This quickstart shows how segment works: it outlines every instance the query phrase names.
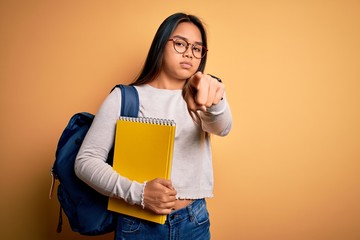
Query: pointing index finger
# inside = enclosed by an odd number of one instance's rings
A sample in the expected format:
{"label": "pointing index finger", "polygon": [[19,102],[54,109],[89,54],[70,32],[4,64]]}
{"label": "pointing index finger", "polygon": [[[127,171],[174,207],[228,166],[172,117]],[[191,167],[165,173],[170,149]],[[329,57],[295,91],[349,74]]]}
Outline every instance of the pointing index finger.
{"label": "pointing index finger", "polygon": [[203,74],[200,72],[198,72],[194,74],[190,79],[190,85],[197,90],[199,90],[200,86],[201,79]]}

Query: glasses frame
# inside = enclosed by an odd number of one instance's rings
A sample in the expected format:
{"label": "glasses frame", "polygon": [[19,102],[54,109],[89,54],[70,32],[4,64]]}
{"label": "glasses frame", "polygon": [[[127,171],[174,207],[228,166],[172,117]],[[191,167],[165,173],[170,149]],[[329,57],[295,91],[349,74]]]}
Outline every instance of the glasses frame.
{"label": "glasses frame", "polygon": [[[191,51],[194,58],[198,59],[202,59],[207,54],[208,50],[206,47],[200,44],[194,44],[190,43],[186,40],[181,38],[172,38],[167,41],[172,41],[174,49],[177,53],[182,54],[186,52],[188,49],[190,45],[191,47]],[[187,44],[184,52],[179,52],[176,48],[175,44],[176,40],[183,40]],[[196,57],[194,53],[194,47],[197,46],[201,46],[203,48],[203,52],[201,56],[202,57]]]}

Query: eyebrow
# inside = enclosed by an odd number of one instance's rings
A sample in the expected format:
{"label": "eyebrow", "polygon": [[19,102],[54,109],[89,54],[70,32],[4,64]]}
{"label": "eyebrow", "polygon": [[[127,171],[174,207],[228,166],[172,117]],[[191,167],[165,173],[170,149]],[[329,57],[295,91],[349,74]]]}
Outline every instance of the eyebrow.
{"label": "eyebrow", "polygon": [[[179,35],[175,35],[175,36],[172,37],[175,38],[179,38],[187,41],[188,43],[188,39],[184,37]],[[203,42],[194,42],[194,44],[203,45]]]}

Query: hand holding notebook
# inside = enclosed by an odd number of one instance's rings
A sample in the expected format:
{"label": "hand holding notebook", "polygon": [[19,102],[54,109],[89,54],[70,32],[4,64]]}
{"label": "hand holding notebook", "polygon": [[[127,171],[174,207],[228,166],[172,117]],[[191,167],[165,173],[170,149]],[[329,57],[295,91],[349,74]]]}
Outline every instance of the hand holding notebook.
{"label": "hand holding notebook", "polygon": [[154,180],[147,182],[144,194],[145,207],[149,209],[158,214],[169,214],[174,206],[175,205],[176,195],[177,193],[175,189],[174,189],[170,180],[159,178],[154,179]]}

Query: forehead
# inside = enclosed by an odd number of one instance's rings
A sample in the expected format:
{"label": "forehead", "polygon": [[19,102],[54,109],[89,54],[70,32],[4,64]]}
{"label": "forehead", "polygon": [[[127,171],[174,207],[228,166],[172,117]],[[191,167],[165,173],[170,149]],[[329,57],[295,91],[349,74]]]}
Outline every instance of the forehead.
{"label": "forehead", "polygon": [[182,22],[184,23],[181,23],[177,26],[172,34],[172,38],[174,36],[180,36],[186,39],[191,42],[202,42],[201,32],[200,31],[197,26],[192,23],[186,22]]}

